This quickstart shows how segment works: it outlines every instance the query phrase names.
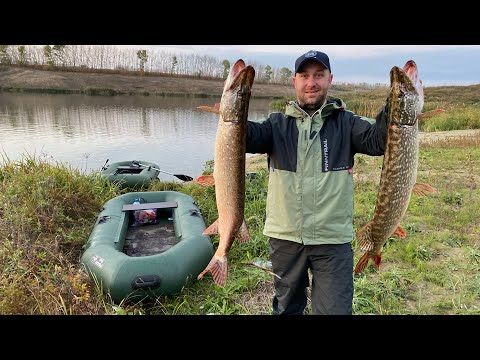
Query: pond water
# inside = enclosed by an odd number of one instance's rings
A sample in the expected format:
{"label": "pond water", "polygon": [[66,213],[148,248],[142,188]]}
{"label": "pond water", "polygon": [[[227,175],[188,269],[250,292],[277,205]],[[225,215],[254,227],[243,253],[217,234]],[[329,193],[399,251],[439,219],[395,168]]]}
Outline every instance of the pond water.
{"label": "pond water", "polygon": [[[0,93],[0,148],[1,154],[0,161],[19,160],[28,156],[66,163],[86,173],[100,170],[107,160],[111,163],[119,161],[142,160],[156,163],[162,171],[175,174],[182,174],[195,177],[201,174],[207,161],[214,159],[215,136],[218,123],[218,115],[197,109],[200,105],[212,105],[221,98],[204,98],[143,96],[101,96],[48,94]],[[268,115],[271,100],[259,99],[251,99],[249,109],[249,120],[260,121]],[[163,180],[178,181],[174,176],[162,173],[158,177]]]}

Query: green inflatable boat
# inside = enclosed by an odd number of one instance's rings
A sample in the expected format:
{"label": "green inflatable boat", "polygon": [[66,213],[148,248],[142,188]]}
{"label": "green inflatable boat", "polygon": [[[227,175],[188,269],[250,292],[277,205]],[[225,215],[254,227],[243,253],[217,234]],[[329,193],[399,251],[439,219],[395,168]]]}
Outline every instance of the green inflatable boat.
{"label": "green inflatable boat", "polygon": [[135,188],[147,187],[153,180],[157,179],[160,172],[159,170],[159,166],[151,162],[134,160],[132,161],[124,161],[112,163],[108,165],[106,164],[101,168],[100,175],[105,178],[106,178],[113,183],[117,183],[124,188],[128,187]]}
{"label": "green inflatable boat", "polygon": [[[201,235],[206,228],[204,220],[199,208],[190,196],[176,191],[156,191],[152,192],[130,192],[107,201],[98,216],[95,224],[87,242],[84,246],[85,250],[80,261],[86,268],[93,280],[99,284],[105,293],[109,294],[114,302],[118,303],[125,299],[135,301],[141,301],[148,298],[153,299],[160,295],[172,295],[179,292],[189,279],[195,279],[208,264],[213,255],[213,247],[208,235]],[[155,218],[138,216],[145,212],[152,213],[156,213]]]}

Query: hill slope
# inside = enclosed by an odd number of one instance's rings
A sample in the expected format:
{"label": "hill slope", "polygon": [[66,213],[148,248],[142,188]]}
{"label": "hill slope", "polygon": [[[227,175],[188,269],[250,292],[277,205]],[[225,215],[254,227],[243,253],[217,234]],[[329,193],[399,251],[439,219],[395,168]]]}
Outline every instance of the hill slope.
{"label": "hill slope", "polygon": [[[7,91],[17,91],[100,94],[111,95],[119,94],[134,95],[180,95],[187,94],[201,96],[221,96],[223,88],[223,81],[167,76],[142,76],[118,74],[77,72],[40,70],[28,68],[0,66],[0,90]],[[252,90],[252,97],[279,98],[295,95],[293,85],[261,84],[257,82]]]}

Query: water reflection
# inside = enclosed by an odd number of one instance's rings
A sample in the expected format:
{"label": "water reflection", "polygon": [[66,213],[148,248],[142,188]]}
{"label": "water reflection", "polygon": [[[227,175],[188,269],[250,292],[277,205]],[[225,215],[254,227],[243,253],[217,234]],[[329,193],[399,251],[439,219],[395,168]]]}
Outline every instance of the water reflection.
{"label": "water reflection", "polygon": [[[205,163],[214,158],[214,144],[218,118],[217,114],[201,111],[196,108],[201,105],[212,105],[221,98],[198,98],[119,96],[111,97],[78,95],[23,94],[0,93],[0,147],[2,154],[12,160],[18,160],[23,156],[30,155],[46,157],[55,161],[66,162],[86,173],[99,170],[108,158],[110,162],[133,160],[144,160],[158,164],[161,169],[170,173],[190,175],[194,177],[202,173]],[[270,100],[251,99],[248,119],[258,121],[266,117],[269,111]],[[161,174],[160,178],[167,180],[176,180],[172,175]]]}

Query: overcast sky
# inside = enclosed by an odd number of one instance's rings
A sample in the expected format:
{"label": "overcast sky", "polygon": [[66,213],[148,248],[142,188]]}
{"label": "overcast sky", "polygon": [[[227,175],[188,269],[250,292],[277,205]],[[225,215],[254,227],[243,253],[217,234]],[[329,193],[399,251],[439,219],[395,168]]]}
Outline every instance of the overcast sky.
{"label": "overcast sky", "polygon": [[402,66],[408,59],[413,59],[417,64],[424,86],[451,85],[463,85],[480,84],[480,45],[164,45],[131,45],[131,47],[140,48],[165,50],[176,54],[194,52],[198,54],[208,54],[221,60],[226,59],[232,63],[240,57],[248,63],[253,61],[264,66],[269,65],[273,67],[287,67],[293,71],[294,63],[297,57],[311,49],[326,52],[329,56],[335,82],[359,83],[363,82],[389,84],[389,72],[393,65]]}

